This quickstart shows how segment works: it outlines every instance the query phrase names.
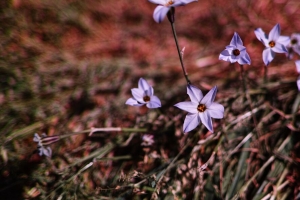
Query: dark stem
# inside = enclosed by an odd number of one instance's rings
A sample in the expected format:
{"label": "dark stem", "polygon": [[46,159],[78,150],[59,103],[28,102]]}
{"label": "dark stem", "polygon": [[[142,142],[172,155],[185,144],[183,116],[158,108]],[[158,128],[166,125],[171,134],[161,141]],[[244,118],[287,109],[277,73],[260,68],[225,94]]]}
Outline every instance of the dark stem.
{"label": "dark stem", "polygon": [[175,22],[174,15],[174,7],[172,10],[171,8],[168,14],[168,17],[171,24],[173,34],[175,41],[176,46],[178,53],[180,61],[184,76],[188,84],[192,84],[191,83],[188,77],[188,74],[184,66],[183,61],[182,54],[180,50],[178,42],[176,33],[175,29],[175,25],[174,20]]}
{"label": "dark stem", "polygon": [[264,67],[264,83],[267,83],[268,81],[267,74],[268,70],[266,69],[268,68],[265,64]]}
{"label": "dark stem", "polygon": [[246,93],[247,88],[246,87],[246,82],[245,78],[243,65],[240,65],[240,70],[242,82],[243,88],[244,93]]}

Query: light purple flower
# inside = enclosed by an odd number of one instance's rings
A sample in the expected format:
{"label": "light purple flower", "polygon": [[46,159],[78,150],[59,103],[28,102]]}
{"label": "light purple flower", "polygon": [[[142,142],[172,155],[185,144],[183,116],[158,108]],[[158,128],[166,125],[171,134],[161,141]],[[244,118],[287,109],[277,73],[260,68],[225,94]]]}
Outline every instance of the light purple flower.
{"label": "light purple flower", "polygon": [[39,154],[40,156],[44,155],[48,157],[51,157],[52,153],[52,151],[50,147],[48,146],[49,147],[44,147],[43,140],[43,139],[48,137],[47,136],[44,132],[41,136],[41,138],[36,132],[34,135],[33,141],[38,143],[38,148]]}
{"label": "light purple flower", "polygon": [[132,94],[133,98],[129,98],[126,102],[125,104],[133,106],[141,106],[145,105],[149,108],[156,108],[161,107],[161,103],[158,97],[156,96],[154,96],[154,89],[142,78],[140,78],[138,84],[138,88],[135,88],[131,89]]}
{"label": "light purple flower", "polygon": [[154,136],[153,135],[145,134],[145,136],[144,134],[142,138],[143,142],[140,144],[143,146],[150,146],[154,144],[154,138],[153,140]]}
{"label": "light purple flower", "polygon": [[264,62],[266,66],[268,66],[270,62],[274,59],[275,55],[275,53],[288,53],[286,46],[290,43],[290,38],[287,36],[280,36],[280,32],[281,32],[279,23],[278,25],[277,23],[272,29],[269,34],[268,36],[265,34],[261,28],[257,28],[254,32],[258,40],[260,40],[265,46],[266,47],[263,51],[262,58],[263,56],[263,62]]}
{"label": "light purple flower", "polygon": [[251,64],[251,60],[247,52],[246,53],[246,48],[247,47],[243,46],[243,43],[239,35],[235,32],[233,37],[229,45],[228,46],[227,45],[225,50],[223,50],[219,56],[219,60],[221,60],[228,61],[232,63],[237,62],[241,65],[246,64],[250,65]]}
{"label": "light purple flower", "polygon": [[296,60],[298,61],[295,61],[296,67],[297,72],[300,74],[300,60]]}
{"label": "light purple flower", "polygon": [[289,51],[290,52],[286,55],[291,59],[293,56],[293,52],[296,52],[299,56],[300,54],[300,34],[298,33],[293,33],[291,36],[290,42],[287,46],[287,47]]}
{"label": "light purple flower", "polygon": [[198,126],[198,124],[202,122],[206,127],[209,131],[213,132],[213,127],[211,118],[215,118],[219,119],[223,118],[224,114],[224,108],[221,104],[213,102],[215,98],[217,90],[216,86],[214,87],[203,97],[202,91],[196,87],[192,85],[188,85],[187,88],[187,93],[189,96],[191,100],[191,102],[180,102],[173,106],[175,106],[179,108],[188,112],[188,113],[184,121],[183,129],[184,133],[186,133],[194,129]]}
{"label": "light purple flower", "polygon": [[182,6],[189,3],[196,1],[199,1],[197,0],[147,0],[150,2],[158,5],[155,9],[153,15],[154,20],[158,23],[162,22],[162,21],[172,6],[173,7]]}

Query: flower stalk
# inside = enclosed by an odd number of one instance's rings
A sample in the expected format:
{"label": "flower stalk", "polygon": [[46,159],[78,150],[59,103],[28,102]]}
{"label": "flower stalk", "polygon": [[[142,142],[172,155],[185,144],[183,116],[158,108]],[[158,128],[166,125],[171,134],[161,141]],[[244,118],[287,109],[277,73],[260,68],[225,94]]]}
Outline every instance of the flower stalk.
{"label": "flower stalk", "polygon": [[240,72],[242,81],[243,91],[245,93],[246,93],[247,87],[246,86],[246,82],[245,78],[244,69],[243,65],[240,65]]}
{"label": "flower stalk", "polygon": [[[187,84],[191,84],[191,81],[189,79],[188,74],[184,66],[183,61],[182,55],[180,50],[177,37],[175,27],[175,22],[174,24],[175,19],[174,17],[172,18],[173,17],[168,17],[169,20],[171,24],[173,36],[174,36],[176,46],[180,62],[183,74],[187,83]],[[175,10],[174,8],[170,10]],[[173,21],[169,19],[174,19]]]}

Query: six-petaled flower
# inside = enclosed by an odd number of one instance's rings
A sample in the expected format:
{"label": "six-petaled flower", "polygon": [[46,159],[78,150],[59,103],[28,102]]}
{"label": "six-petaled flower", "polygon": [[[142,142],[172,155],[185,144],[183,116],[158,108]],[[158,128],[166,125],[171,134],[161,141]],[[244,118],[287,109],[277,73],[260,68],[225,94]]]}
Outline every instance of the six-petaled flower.
{"label": "six-petaled flower", "polygon": [[187,93],[189,96],[191,100],[190,102],[180,102],[173,106],[175,106],[179,108],[188,112],[188,113],[184,121],[183,129],[184,133],[186,133],[194,129],[198,126],[198,124],[202,122],[209,131],[213,132],[213,127],[211,118],[215,118],[219,119],[223,118],[224,112],[224,108],[221,104],[214,102],[213,102],[215,98],[217,90],[216,86],[214,87],[203,97],[202,91],[196,87],[192,85],[188,85],[187,88]]}
{"label": "six-petaled flower", "polygon": [[220,61],[221,60],[228,61],[232,63],[237,62],[241,65],[246,64],[250,65],[251,64],[251,60],[247,52],[246,53],[246,48],[247,47],[243,46],[243,43],[239,35],[235,32],[233,37],[229,45],[228,46],[227,45],[225,50],[223,50],[219,56]]}
{"label": "six-petaled flower", "polygon": [[131,89],[132,94],[133,98],[129,98],[126,102],[125,104],[133,106],[141,106],[145,105],[149,108],[156,108],[161,107],[161,103],[158,97],[154,95],[154,90],[147,82],[147,81],[142,78],[140,78],[138,84],[138,88],[135,88]]}
{"label": "six-petaled flower", "polygon": [[254,32],[258,40],[259,40],[264,44],[266,48],[263,51],[263,55],[262,53],[263,58],[263,62],[264,62],[266,66],[268,66],[270,62],[274,59],[275,55],[275,53],[288,53],[286,46],[290,43],[290,38],[287,36],[280,36],[280,32],[281,32],[279,23],[278,25],[277,23],[272,29],[269,34],[268,36],[265,34],[261,28],[257,28]]}
{"label": "six-petaled flower", "polygon": [[158,23],[162,22],[162,21],[165,17],[169,11],[172,7],[182,6],[189,3],[196,1],[198,0],[147,0],[150,1],[151,3],[158,4],[158,5],[155,9],[153,15],[154,20]]}

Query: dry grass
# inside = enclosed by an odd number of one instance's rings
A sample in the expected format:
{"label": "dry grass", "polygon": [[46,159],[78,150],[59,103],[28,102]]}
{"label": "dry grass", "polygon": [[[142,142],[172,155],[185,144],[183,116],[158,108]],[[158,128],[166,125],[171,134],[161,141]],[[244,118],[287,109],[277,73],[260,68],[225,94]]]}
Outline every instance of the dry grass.
{"label": "dry grass", "polygon": [[[263,84],[263,63],[261,57],[263,46],[255,37],[253,30],[260,26],[267,32],[278,22],[281,26],[283,36],[300,31],[300,3],[296,0],[256,1],[241,0],[230,3],[221,0],[211,1],[201,1],[176,9],[176,26],[180,46],[185,48],[184,60],[192,83],[206,92],[214,85],[218,86],[217,101],[226,107],[223,120],[214,120],[215,134],[210,133],[203,125],[186,135],[182,134],[182,125],[186,113],[174,107],[175,103],[187,100],[186,85],[179,62],[170,25],[166,19],[159,25],[152,20],[154,5],[146,1],[106,1],[12,0],[1,2],[0,19],[1,24],[0,48],[0,197],[4,199],[200,199],[297,199],[300,194],[300,173],[299,169],[300,155],[300,117],[299,106],[300,96],[295,83],[297,76],[294,61],[286,59],[285,55],[278,54],[269,67],[269,83]],[[52,158],[41,157],[37,154],[36,145],[32,140],[35,132],[50,135],[64,135],[89,129],[93,127],[147,128],[147,133],[154,136],[155,143],[149,147],[141,147],[143,132],[98,132],[90,136],[86,133],[74,135],[51,145],[53,152]],[[218,55],[230,41],[234,31],[239,33],[252,60],[251,66],[244,66],[247,79],[247,98],[243,95],[239,74],[239,66],[218,60]],[[130,89],[137,86],[139,77],[143,77],[154,86],[155,92],[162,102],[162,108],[153,110],[126,106],[125,102],[130,96]]]}

